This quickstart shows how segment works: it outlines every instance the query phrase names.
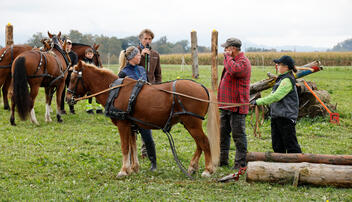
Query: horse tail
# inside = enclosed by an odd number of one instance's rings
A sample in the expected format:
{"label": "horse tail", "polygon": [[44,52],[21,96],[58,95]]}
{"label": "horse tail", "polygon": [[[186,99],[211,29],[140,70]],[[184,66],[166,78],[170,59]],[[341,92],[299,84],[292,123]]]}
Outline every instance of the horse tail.
{"label": "horse tail", "polygon": [[219,163],[220,155],[220,122],[219,124],[220,117],[218,107],[216,103],[215,103],[217,99],[214,91],[210,90],[209,89],[209,94],[210,102],[208,108],[208,115],[207,126],[208,136],[210,147],[212,159],[212,162],[213,166],[217,167]]}
{"label": "horse tail", "polygon": [[14,65],[15,65],[13,75],[13,94],[15,105],[17,105],[19,117],[23,120],[25,120],[31,109],[30,104],[30,99],[28,87],[27,82],[28,84],[27,78],[27,74],[25,66],[25,59],[24,57],[21,57],[17,58]]}

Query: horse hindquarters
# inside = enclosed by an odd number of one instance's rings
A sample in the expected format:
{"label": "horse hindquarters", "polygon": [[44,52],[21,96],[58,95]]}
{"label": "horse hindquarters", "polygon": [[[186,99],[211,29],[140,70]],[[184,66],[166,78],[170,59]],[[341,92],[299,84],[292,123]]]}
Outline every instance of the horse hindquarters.
{"label": "horse hindquarters", "polygon": [[22,120],[26,119],[31,109],[31,101],[27,84],[28,82],[26,69],[25,64],[25,59],[24,57],[20,57],[18,58],[17,58],[14,64],[13,77],[13,88],[12,103],[11,124],[15,126],[14,120],[14,116],[15,106],[17,106],[19,115]]}

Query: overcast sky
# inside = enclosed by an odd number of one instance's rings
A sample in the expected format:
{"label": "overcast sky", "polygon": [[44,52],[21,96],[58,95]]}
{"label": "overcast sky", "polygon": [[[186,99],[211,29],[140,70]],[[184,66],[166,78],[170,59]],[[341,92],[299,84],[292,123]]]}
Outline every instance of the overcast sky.
{"label": "overcast sky", "polygon": [[14,43],[25,43],[35,32],[51,32],[56,33],[60,31],[67,33],[72,29],[78,30],[83,33],[100,34],[121,38],[138,34],[143,28],[150,28],[155,34],[155,40],[167,35],[168,40],[174,42],[185,39],[190,40],[190,31],[197,30],[199,45],[210,46],[211,32],[215,28],[219,33],[219,43],[224,42],[229,37],[236,37],[244,41],[261,45],[274,46],[289,45],[323,47],[330,48],[337,43],[352,37],[352,0],[296,0],[292,1],[276,0],[243,0],[239,1],[231,0],[175,0],[171,1],[165,0],[126,0],[122,1],[94,0],[79,1],[75,0],[48,1],[30,0],[0,0],[0,45],[4,45],[6,23],[14,24]]}

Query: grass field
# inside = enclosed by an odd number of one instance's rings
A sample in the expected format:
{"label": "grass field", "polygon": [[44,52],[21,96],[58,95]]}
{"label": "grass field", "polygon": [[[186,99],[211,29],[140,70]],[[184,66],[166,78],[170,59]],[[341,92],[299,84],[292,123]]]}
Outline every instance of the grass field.
{"label": "grass field", "polygon": [[[29,120],[22,122],[16,114],[17,127],[10,126],[9,121],[10,112],[3,110],[2,100],[0,105],[0,201],[61,201],[65,200],[74,201],[99,201],[110,200],[133,201],[166,201],[171,200],[218,201],[308,201],[352,201],[352,189],[347,189],[328,187],[300,186],[296,188],[290,185],[285,185],[262,183],[247,183],[243,176],[239,181],[223,184],[215,183],[216,179],[232,172],[231,167],[219,168],[211,178],[201,178],[200,174],[204,168],[204,159],[202,155],[200,166],[200,171],[194,176],[195,180],[189,180],[179,169],[175,163],[166,136],[160,131],[153,131],[153,135],[156,145],[158,164],[157,172],[149,172],[149,160],[140,159],[141,169],[139,173],[122,179],[115,178],[121,167],[120,139],[116,128],[109,119],[101,115],[87,115],[84,111],[84,102],[82,101],[76,105],[76,115],[63,115],[64,123],[59,124],[55,121],[49,124],[44,122],[44,94],[41,89],[35,108],[40,127],[32,125]],[[322,71],[305,78],[317,83],[318,88],[328,90],[331,95],[332,104],[338,103],[337,108],[340,115],[340,125],[329,124],[327,117],[312,119],[304,118],[297,123],[297,132],[298,140],[304,153],[329,154],[352,154],[352,67],[327,67]],[[187,168],[195,147],[195,143],[191,137],[179,123],[171,130],[180,159]],[[264,134],[261,139],[253,137],[249,114],[247,121],[248,151],[271,151],[270,121],[266,121],[262,129]],[[163,65],[163,81],[172,80],[178,78],[191,78],[191,69],[188,65],[181,73],[179,65]],[[251,83],[264,79],[267,71],[274,71],[273,67],[253,67]],[[210,66],[200,66],[200,77],[197,81],[210,88]],[[235,153],[235,148],[232,141],[230,156],[232,166]],[[55,120],[55,102],[51,105],[54,110],[51,117]],[[116,72],[117,67],[113,65],[112,69]],[[141,144],[139,137],[138,144],[139,149]]]}

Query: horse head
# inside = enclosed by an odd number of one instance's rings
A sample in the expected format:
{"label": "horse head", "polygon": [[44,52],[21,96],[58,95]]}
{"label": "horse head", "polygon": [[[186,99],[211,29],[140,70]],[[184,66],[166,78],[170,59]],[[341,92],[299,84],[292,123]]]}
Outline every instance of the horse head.
{"label": "horse head", "polygon": [[72,72],[70,81],[66,96],[66,101],[69,105],[73,105],[77,103],[77,101],[75,101],[75,98],[81,97],[85,95],[88,91],[90,89],[87,89],[84,83],[83,76],[83,72],[85,65],[85,63],[80,60],[77,65],[74,66]]}
{"label": "horse head", "polygon": [[60,39],[61,35],[61,32],[58,33],[60,34],[54,35],[56,34],[51,34],[48,30],[48,35],[51,40],[53,44],[54,46],[54,44],[58,45],[61,49],[63,49],[62,44],[63,46],[62,42],[61,37]]}
{"label": "horse head", "polygon": [[101,63],[100,52],[99,54],[98,49],[100,45],[98,45],[94,43],[92,48],[93,48],[94,55],[93,60],[94,60],[94,64],[99,67],[102,67],[102,61]]}

